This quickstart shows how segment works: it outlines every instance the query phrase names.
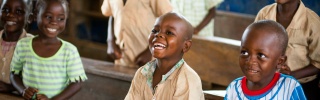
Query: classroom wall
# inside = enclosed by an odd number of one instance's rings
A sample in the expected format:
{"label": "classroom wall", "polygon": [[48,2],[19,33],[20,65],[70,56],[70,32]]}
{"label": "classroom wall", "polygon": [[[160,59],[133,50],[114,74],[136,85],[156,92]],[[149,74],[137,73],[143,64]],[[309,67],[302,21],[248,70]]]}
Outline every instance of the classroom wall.
{"label": "classroom wall", "polygon": [[[224,2],[219,5],[218,10],[234,12],[246,14],[256,15],[260,9],[267,5],[271,4],[275,2],[275,0],[224,0]],[[319,15],[320,15],[320,0],[302,0],[302,1],[305,5],[306,6],[314,11]]]}

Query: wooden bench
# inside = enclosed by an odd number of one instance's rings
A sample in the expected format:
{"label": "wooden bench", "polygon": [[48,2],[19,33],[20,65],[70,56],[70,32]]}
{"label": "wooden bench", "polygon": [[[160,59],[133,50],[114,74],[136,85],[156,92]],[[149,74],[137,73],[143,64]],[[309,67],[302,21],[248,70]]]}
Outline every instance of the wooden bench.
{"label": "wooden bench", "polygon": [[133,68],[128,68],[120,66],[117,66],[112,63],[104,61],[95,60],[87,58],[82,58],[82,60],[86,74],[89,79],[82,84],[82,88],[80,92],[75,95],[72,99],[75,100],[123,100],[125,97],[130,87],[131,81],[132,80],[137,69]]}

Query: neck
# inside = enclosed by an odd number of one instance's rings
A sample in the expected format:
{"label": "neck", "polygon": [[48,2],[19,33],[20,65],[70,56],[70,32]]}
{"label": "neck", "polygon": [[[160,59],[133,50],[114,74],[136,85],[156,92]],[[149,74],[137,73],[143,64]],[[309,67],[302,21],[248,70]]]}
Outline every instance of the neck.
{"label": "neck", "polygon": [[157,63],[156,61],[157,67],[158,69],[161,74],[165,74],[173,68],[175,64],[179,62],[182,58],[183,57],[177,57],[179,58],[169,59],[157,59]]}
{"label": "neck", "polygon": [[4,30],[3,33],[2,37],[3,39],[4,40],[8,42],[14,42],[19,40],[21,33],[22,35],[23,30],[21,30],[14,32],[6,32],[6,30]]}
{"label": "neck", "polygon": [[39,35],[36,39],[40,41],[40,42],[48,45],[53,44],[60,43],[59,39],[56,37],[54,37],[52,38]]}
{"label": "neck", "polygon": [[259,82],[255,82],[249,81],[247,79],[247,86],[249,90],[260,90],[265,87],[273,80],[274,76],[275,75],[268,77],[264,79]]}
{"label": "neck", "polygon": [[277,14],[281,16],[293,17],[292,16],[294,15],[298,8],[300,3],[300,0],[292,0],[286,3],[282,4],[280,4],[278,2],[277,7]]}

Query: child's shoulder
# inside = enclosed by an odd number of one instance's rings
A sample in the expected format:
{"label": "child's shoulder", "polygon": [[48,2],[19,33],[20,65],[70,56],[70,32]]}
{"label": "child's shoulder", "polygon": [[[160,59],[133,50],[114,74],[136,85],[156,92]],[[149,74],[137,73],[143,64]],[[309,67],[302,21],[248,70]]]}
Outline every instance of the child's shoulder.
{"label": "child's shoulder", "polygon": [[277,3],[273,3],[273,4],[268,5],[262,8],[259,12],[260,13],[267,14],[271,12],[269,11],[273,11],[273,9],[276,9],[277,5]]}
{"label": "child's shoulder", "polygon": [[73,49],[77,50],[77,47],[71,43],[62,39],[59,38],[63,45],[66,45],[64,47],[69,49]]}
{"label": "child's shoulder", "polygon": [[33,41],[31,40],[35,37],[31,36],[27,36],[27,37],[22,38],[17,42],[27,43],[31,41]]}
{"label": "child's shoulder", "polygon": [[292,76],[284,74],[280,74],[280,78],[279,81],[289,82],[290,83],[295,83],[293,84],[298,83],[300,82]]}

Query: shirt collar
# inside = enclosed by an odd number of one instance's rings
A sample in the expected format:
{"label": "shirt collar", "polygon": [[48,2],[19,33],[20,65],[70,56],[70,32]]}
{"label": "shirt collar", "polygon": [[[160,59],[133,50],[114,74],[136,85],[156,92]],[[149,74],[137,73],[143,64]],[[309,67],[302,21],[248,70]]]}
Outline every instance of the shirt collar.
{"label": "shirt collar", "polygon": [[[148,83],[149,87],[153,89],[152,86],[153,75],[155,70],[157,66],[156,65],[157,59],[152,61],[151,61],[146,64],[143,67],[142,65],[142,69],[141,71],[142,75],[146,76],[147,80],[147,85]],[[167,80],[167,79],[176,69],[180,68],[183,63],[184,63],[184,59],[182,59],[176,63],[171,69],[172,70],[168,71],[165,75],[162,75],[162,79],[159,84]]]}

